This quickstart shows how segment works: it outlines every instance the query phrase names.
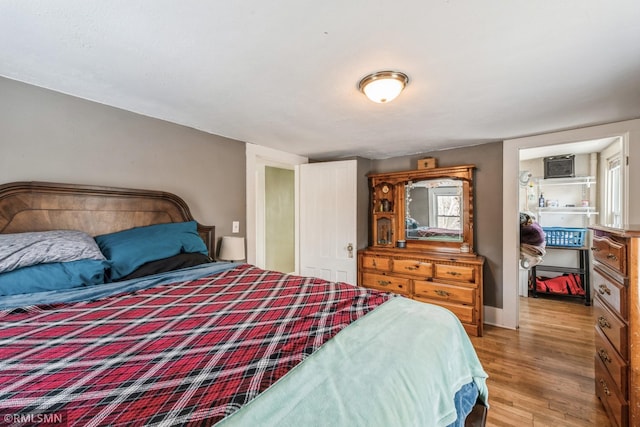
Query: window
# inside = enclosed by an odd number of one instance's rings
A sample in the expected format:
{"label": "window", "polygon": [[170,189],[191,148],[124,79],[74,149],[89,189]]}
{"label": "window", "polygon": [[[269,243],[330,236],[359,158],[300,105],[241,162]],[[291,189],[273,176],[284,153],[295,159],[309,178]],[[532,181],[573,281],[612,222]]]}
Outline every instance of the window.
{"label": "window", "polygon": [[435,224],[435,227],[453,230],[461,230],[461,208],[462,198],[457,187],[441,187],[433,190],[431,194],[431,204],[437,208],[432,211],[435,212],[435,217],[431,219],[431,224]]}

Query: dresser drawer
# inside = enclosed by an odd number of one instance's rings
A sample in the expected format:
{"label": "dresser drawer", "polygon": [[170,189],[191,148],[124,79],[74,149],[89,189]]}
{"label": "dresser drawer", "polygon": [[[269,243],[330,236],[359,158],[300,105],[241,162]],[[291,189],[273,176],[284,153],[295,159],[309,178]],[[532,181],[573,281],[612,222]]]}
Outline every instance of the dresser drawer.
{"label": "dresser drawer", "polygon": [[620,395],[607,371],[599,357],[595,355],[595,382],[596,394],[603,404],[609,416],[619,427],[628,426],[628,405],[626,400]]}
{"label": "dresser drawer", "polygon": [[434,304],[440,306],[449,310],[455,314],[462,323],[475,323],[476,321],[475,312],[474,307],[440,300],[415,296],[414,299],[422,302]]}
{"label": "dresser drawer", "polygon": [[440,279],[445,279],[468,282],[473,283],[476,281],[475,272],[476,271],[474,267],[467,266],[463,265],[457,265],[435,264],[435,278]]}
{"label": "dresser drawer", "polygon": [[373,269],[381,271],[391,271],[391,258],[384,257],[380,257],[368,255],[362,255],[362,268],[369,269]]}
{"label": "dresser drawer", "polygon": [[595,346],[596,356],[599,357],[603,365],[615,383],[616,389],[620,391],[620,395],[625,399],[627,396],[627,364],[609,342],[597,326],[595,329]]}
{"label": "dresser drawer", "polygon": [[364,272],[363,275],[363,281],[362,286],[373,288],[381,290],[405,295],[409,295],[409,279],[401,278],[379,274],[368,273]]}
{"label": "dresser drawer", "polygon": [[628,319],[628,308],[627,304],[628,300],[627,295],[627,287],[623,284],[620,283],[600,269],[594,268],[592,279],[592,284],[594,291],[598,293],[600,298],[615,312],[623,319]]}
{"label": "dresser drawer", "polygon": [[433,277],[433,264],[428,261],[413,259],[399,259],[394,259],[392,270],[397,273],[408,274],[419,276],[422,278],[429,278]]}
{"label": "dresser drawer", "polygon": [[358,252],[358,284],[365,287],[400,294],[418,301],[439,305],[452,311],[461,321],[465,329],[470,335],[481,336],[483,331],[482,277],[484,258],[470,254],[459,255],[451,254],[433,254],[417,249],[404,248],[402,249],[369,249]]}
{"label": "dresser drawer", "polygon": [[594,300],[594,312],[596,323],[596,327],[600,329],[623,358],[627,360],[628,356],[627,347],[627,325],[617,316],[612,313],[602,302],[598,295]]}
{"label": "dresser drawer", "polygon": [[430,281],[414,280],[414,294],[416,297],[427,298],[444,301],[455,302],[474,306],[476,298],[476,289],[472,287],[468,287],[445,284]]}
{"label": "dresser drawer", "polygon": [[619,242],[607,237],[602,237],[594,236],[592,240],[592,244],[591,248],[594,259],[604,264],[609,266],[624,275],[626,275],[626,247],[624,243]]}

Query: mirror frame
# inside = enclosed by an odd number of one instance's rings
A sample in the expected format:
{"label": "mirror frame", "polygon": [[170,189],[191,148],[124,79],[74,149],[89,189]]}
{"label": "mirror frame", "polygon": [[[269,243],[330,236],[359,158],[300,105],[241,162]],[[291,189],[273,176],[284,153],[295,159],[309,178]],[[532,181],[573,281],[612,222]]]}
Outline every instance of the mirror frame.
{"label": "mirror frame", "polygon": [[[385,213],[385,216],[392,215],[395,219],[394,223],[393,242],[383,246],[396,249],[398,240],[404,240],[407,247],[399,250],[415,250],[448,253],[468,253],[460,250],[465,243],[469,246],[468,254],[475,254],[474,246],[473,177],[474,165],[463,165],[458,166],[374,174],[369,174],[371,189],[371,223],[372,237],[375,233],[376,219],[376,208],[380,203],[378,188],[384,185],[393,185],[394,194],[393,204],[394,208],[392,213]],[[462,208],[462,241],[455,242],[447,241],[406,239],[406,227],[405,223],[406,207],[406,185],[411,181],[431,180],[433,179],[447,179],[458,180],[462,182],[463,203]],[[371,247],[381,247],[372,239]]]}

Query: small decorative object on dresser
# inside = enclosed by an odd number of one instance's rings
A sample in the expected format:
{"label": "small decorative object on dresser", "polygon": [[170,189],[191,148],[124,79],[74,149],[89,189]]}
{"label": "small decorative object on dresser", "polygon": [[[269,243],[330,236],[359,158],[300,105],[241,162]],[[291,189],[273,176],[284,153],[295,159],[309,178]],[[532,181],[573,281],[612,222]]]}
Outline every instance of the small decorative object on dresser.
{"label": "small decorative object on dresser", "polygon": [[418,160],[418,165],[417,169],[432,169],[437,167],[437,159],[432,157],[429,157]]}
{"label": "small decorative object on dresser", "polygon": [[[447,308],[458,317],[469,334],[481,336],[483,329],[483,270],[484,258],[475,254],[473,238],[473,165],[460,166],[375,174],[369,175],[371,194],[371,246],[358,254],[358,283],[363,286],[397,293],[419,301],[435,304]],[[391,200],[389,210],[380,211],[382,200]]]}
{"label": "small decorative object on dresser", "polygon": [[640,426],[640,266],[638,259],[640,248],[640,225],[630,225],[620,228],[595,225],[590,227],[593,231],[592,251],[594,271],[592,284],[595,291],[594,305],[595,325],[595,385],[596,393],[604,406],[612,424],[621,427]]}

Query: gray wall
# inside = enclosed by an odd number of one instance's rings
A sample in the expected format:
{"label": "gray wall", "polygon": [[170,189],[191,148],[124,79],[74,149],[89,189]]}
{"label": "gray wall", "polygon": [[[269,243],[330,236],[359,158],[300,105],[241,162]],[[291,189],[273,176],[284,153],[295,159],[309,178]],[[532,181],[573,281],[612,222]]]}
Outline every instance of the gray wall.
{"label": "gray wall", "polygon": [[[411,170],[417,168],[417,160],[426,157],[435,157],[440,167],[471,164],[476,166],[474,181],[474,197],[475,244],[476,252],[486,258],[484,269],[484,305],[502,308],[503,295],[502,268],[502,142],[495,142],[476,146],[432,152],[381,160],[372,161],[371,168],[367,173],[372,173]],[[359,222],[365,222],[369,219],[359,216]]]}
{"label": "gray wall", "polygon": [[367,174],[371,172],[372,168],[372,160],[358,157],[356,158],[357,164],[357,218],[357,249],[364,249],[369,246],[369,234],[370,229],[369,206],[370,201],[369,194],[369,187]]}
{"label": "gray wall", "polygon": [[0,79],[0,183],[19,181],[43,181],[111,186],[158,190],[174,193],[183,198],[190,207],[196,220],[207,225],[216,225],[216,236],[231,234],[232,220],[240,220],[242,236],[245,229],[245,143],[209,134],[192,129],[3,78]]}

